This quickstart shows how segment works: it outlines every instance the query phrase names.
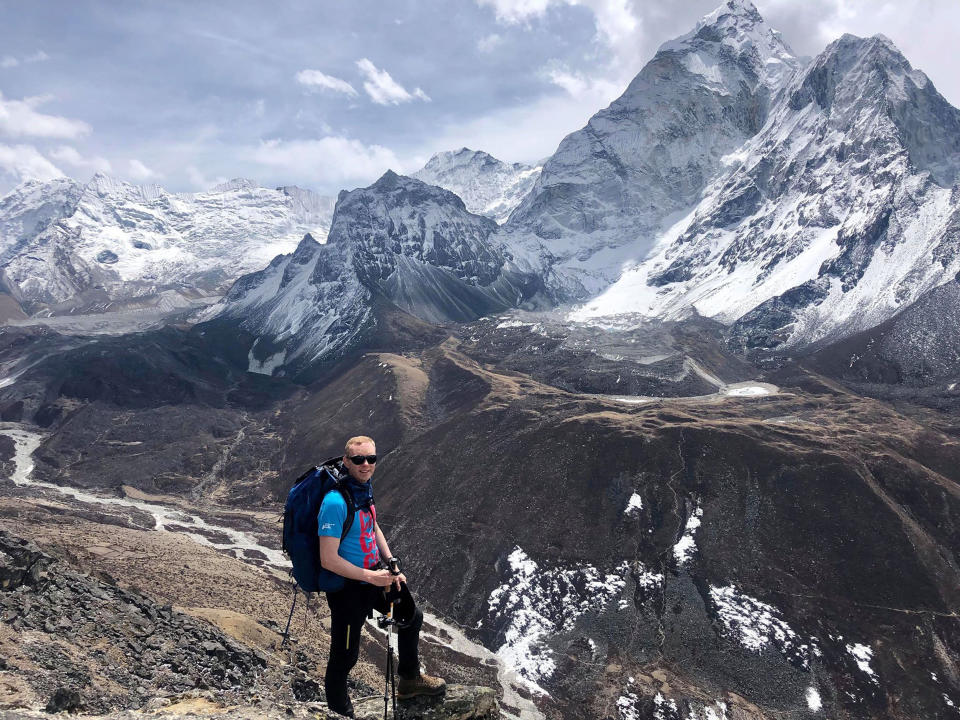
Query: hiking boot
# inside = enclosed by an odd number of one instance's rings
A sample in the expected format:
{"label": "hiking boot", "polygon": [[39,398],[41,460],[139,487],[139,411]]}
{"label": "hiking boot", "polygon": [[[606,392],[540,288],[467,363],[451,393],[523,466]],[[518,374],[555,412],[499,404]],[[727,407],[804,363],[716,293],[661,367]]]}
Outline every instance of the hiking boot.
{"label": "hiking boot", "polygon": [[422,695],[438,695],[444,693],[446,686],[446,682],[440,678],[424,674],[420,674],[416,676],[400,676],[396,689],[397,699],[405,699]]}
{"label": "hiking boot", "polygon": [[341,693],[327,693],[327,705],[329,710],[343,716],[351,718],[355,717],[354,709],[348,693],[345,691]]}

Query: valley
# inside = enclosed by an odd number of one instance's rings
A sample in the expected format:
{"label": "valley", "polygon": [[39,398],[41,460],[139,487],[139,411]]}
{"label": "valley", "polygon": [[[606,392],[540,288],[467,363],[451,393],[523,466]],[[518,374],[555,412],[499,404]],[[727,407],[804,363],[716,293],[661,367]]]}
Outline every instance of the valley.
{"label": "valley", "polygon": [[[813,58],[799,57],[748,0],[727,0],[687,33],[663,43],[621,94],[537,164],[506,163],[481,150],[442,151],[409,176],[387,169],[374,183],[330,197],[288,184],[271,189],[239,178],[193,194],[122,182],[99,172],[88,182],[30,179],[0,200],[0,712],[15,718],[64,711],[117,720],[158,715],[267,718],[328,716],[321,676],[329,651],[329,615],[322,597],[295,608],[279,523],[288,490],[305,469],[342,453],[344,439],[361,433],[377,440],[377,516],[426,611],[423,664],[452,683],[447,705],[410,710],[433,720],[503,717],[519,720],[947,720],[960,704],[960,114],[886,36],[840,36]],[[384,637],[369,624],[350,690],[371,718],[379,713]],[[292,642],[280,640],[291,616]]]}

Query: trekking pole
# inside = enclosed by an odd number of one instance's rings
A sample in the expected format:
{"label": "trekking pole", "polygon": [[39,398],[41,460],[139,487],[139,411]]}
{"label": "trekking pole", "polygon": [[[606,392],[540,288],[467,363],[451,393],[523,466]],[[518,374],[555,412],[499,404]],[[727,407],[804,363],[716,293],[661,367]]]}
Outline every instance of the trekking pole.
{"label": "trekking pole", "polygon": [[[393,626],[397,624],[394,614],[394,609],[396,601],[396,596],[391,599],[393,592],[392,585],[389,592],[385,590],[385,599],[389,599],[389,609],[386,615],[382,615],[378,621],[379,627],[385,630],[387,635],[387,652],[385,676],[384,705],[384,720],[388,718],[388,693],[392,700],[393,718],[397,719],[394,658],[392,644],[392,636]],[[400,558],[394,557],[388,560],[388,569],[394,577],[401,575]],[[397,585],[398,593],[400,586],[399,581]]]}
{"label": "trekking pole", "polygon": [[288,618],[287,624],[283,634],[283,639],[280,646],[282,648],[287,644],[289,637],[289,630],[297,600],[298,587],[295,581],[293,587],[293,600]]}
{"label": "trekking pole", "polygon": [[393,630],[393,626],[395,623],[393,616],[394,603],[390,602],[390,616],[392,620],[388,634],[388,651],[390,671],[390,686],[392,702],[392,707],[394,720],[397,718],[395,677],[395,665],[393,652],[393,648],[391,643]]}
{"label": "trekking pole", "polygon": [[378,619],[378,625],[385,630],[387,637],[387,644],[385,670],[384,709],[384,720],[387,720],[390,707],[390,701],[392,697],[393,718],[396,720],[396,700],[395,677],[394,660],[392,642],[392,635],[393,627],[396,623],[394,616],[394,600],[389,603],[389,611]]}

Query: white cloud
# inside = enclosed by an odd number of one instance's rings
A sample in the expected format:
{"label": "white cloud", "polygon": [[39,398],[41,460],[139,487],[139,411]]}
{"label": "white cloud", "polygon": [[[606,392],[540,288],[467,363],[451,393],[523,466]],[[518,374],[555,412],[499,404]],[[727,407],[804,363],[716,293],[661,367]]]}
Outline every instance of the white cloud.
{"label": "white cloud", "polygon": [[[566,135],[583,127],[601,105],[600,100],[587,94],[576,96],[564,92],[543,96],[530,104],[500,109],[466,122],[451,123],[439,129],[437,133],[420,152],[429,156],[438,151],[458,147],[480,148],[507,162],[536,162],[552,154]],[[593,85],[584,88],[584,93],[597,92],[597,88]]]}
{"label": "white cloud", "polygon": [[83,157],[74,147],[63,145],[49,151],[49,156],[53,159],[79,169],[91,170],[94,172],[110,173],[112,171],[111,164],[107,159],[99,156],[89,157]]}
{"label": "white cloud", "polygon": [[502,44],[503,40],[502,36],[496,33],[493,33],[480,39],[477,43],[478,50],[483,53],[491,53]]}
{"label": "white cloud", "polygon": [[29,97],[22,100],[6,100],[0,92],[0,134],[17,137],[22,136],[73,139],[88,134],[92,129],[87,123],[58,116],[44,114],[36,111],[38,106],[51,100],[53,96],[43,96]]}
{"label": "white cloud", "polygon": [[598,42],[608,47],[616,57],[616,65],[621,66],[626,63],[631,74],[635,74],[640,68],[636,66],[638,52],[643,45],[639,36],[643,25],[632,0],[477,0],[479,5],[493,7],[497,21],[507,24],[529,24],[532,19],[543,17],[551,6],[556,7],[583,6],[593,13]]}
{"label": "white cloud", "polygon": [[[498,22],[510,25],[522,24],[529,25],[533,20],[541,18],[552,8],[581,7],[588,9],[593,14],[595,30],[594,42],[607,60],[600,62],[594,62],[589,73],[573,72],[563,67],[548,67],[543,73],[545,79],[563,89],[573,98],[578,98],[584,102],[594,102],[594,110],[604,107],[620,95],[648,58],[644,56],[650,44],[644,34],[644,26],[633,0],[476,0],[479,5],[492,7]],[[581,115],[575,108],[569,107],[575,115]]]}
{"label": "white cloud", "polygon": [[12,145],[0,144],[0,170],[3,174],[15,176],[21,181],[30,180],[39,180],[44,181],[65,175],[46,158],[33,145]]}
{"label": "white cloud", "polygon": [[26,56],[23,60],[24,63],[29,63],[42,62],[50,59],[49,55],[47,55],[43,50],[39,50],[31,55]]}
{"label": "white cloud", "polygon": [[358,67],[367,79],[364,83],[364,89],[374,102],[381,105],[398,104],[411,101],[416,98],[429,102],[430,98],[418,87],[411,93],[393,79],[387,71],[378,69],[369,59],[364,58],[356,62]]}
{"label": "white cloud", "polygon": [[152,178],[158,177],[158,173],[146,166],[143,162],[135,158],[129,161],[128,166],[128,172],[129,176],[138,181],[142,181]]}
{"label": "white cloud", "polygon": [[385,147],[377,145],[365,145],[359,141],[337,136],[329,136],[319,139],[283,141],[279,140],[266,141],[248,151],[253,160],[263,165],[282,169],[286,176],[297,182],[343,186],[350,183],[370,183],[390,168],[402,172],[402,165],[394,152]]}
{"label": "white cloud", "polygon": [[209,178],[193,164],[186,167],[186,173],[189,180],[194,186],[196,190],[208,190],[217,185],[227,182],[227,178],[223,176],[218,176],[213,179]]}
{"label": "white cloud", "polygon": [[355,98],[358,94],[350,83],[346,81],[336,77],[328,75],[318,70],[310,69],[304,69],[297,73],[296,78],[297,82],[304,86],[330,90],[348,95]]}
{"label": "white cloud", "polygon": [[[550,4],[558,4],[558,0],[478,0],[478,5],[493,7],[498,21],[509,24],[528,23],[531,18],[543,16]],[[559,0],[559,3],[565,3],[565,0]]]}
{"label": "white cloud", "polygon": [[624,88],[618,83],[610,81],[602,77],[591,77],[581,73],[573,72],[561,65],[554,65],[544,70],[544,74],[550,82],[566,91],[568,95],[586,103],[593,103],[595,108],[598,109],[620,94]]}
{"label": "white cloud", "polygon": [[4,56],[0,61],[0,68],[6,69],[19,66],[21,62],[26,64],[45,61],[51,59],[43,50],[38,51],[21,59],[10,55]]}

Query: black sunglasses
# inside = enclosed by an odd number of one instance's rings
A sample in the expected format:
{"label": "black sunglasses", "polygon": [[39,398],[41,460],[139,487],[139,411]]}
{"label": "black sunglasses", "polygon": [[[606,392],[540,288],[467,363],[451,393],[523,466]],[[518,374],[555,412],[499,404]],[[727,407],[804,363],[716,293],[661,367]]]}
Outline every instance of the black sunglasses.
{"label": "black sunglasses", "polygon": [[374,464],[377,462],[377,454],[371,455],[365,455],[349,456],[348,459],[352,464],[357,465],[361,465],[365,463]]}

